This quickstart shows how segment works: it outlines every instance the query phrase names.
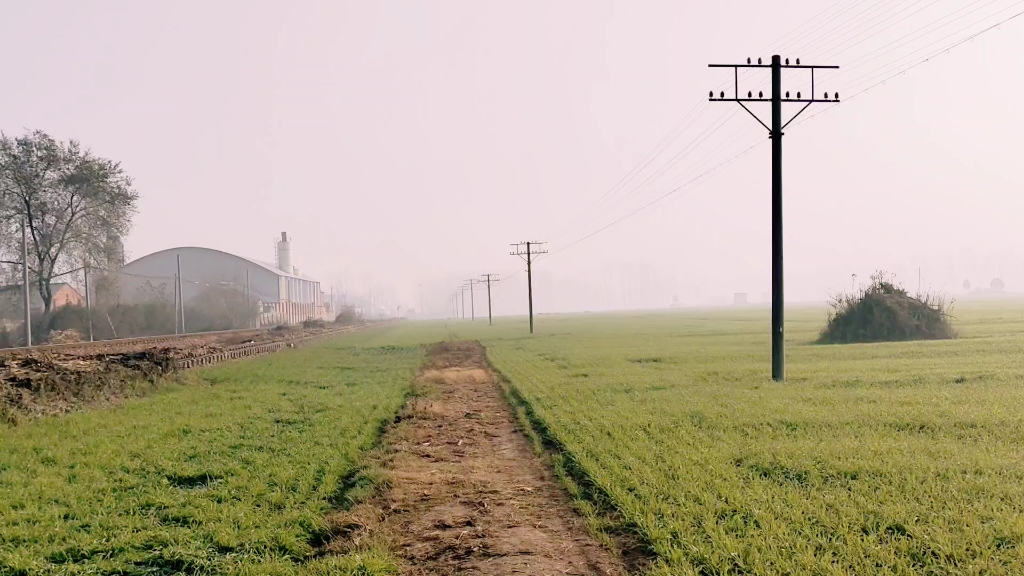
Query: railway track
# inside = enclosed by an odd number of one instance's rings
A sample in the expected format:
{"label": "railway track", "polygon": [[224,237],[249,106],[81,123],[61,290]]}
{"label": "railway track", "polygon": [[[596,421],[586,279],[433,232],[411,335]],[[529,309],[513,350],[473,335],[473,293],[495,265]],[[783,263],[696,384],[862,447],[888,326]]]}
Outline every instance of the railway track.
{"label": "railway track", "polygon": [[230,360],[266,354],[365,329],[382,324],[389,321],[375,321],[347,327],[319,329],[312,331],[295,329],[282,331],[271,329],[247,329],[177,335],[131,338],[90,342],[67,343],[5,349],[0,350],[0,359],[17,357],[47,355],[64,357],[132,354],[151,350],[170,351],[169,369],[179,370],[211,365]]}
{"label": "railway track", "polygon": [[29,347],[19,347],[0,349],[0,357],[24,355],[35,353],[49,353],[82,354],[94,352],[98,353],[108,349],[150,348],[178,343],[186,345],[190,344],[211,343],[233,339],[252,337],[257,337],[270,331],[266,329],[239,329],[233,330],[143,337],[125,338],[87,342],[77,342],[57,344],[48,344]]}
{"label": "railway track", "polygon": [[260,342],[246,343],[227,347],[222,350],[212,353],[188,358],[179,359],[174,362],[174,369],[178,370],[210,365],[235,359],[272,353],[285,348],[292,348],[313,342],[356,331],[380,324],[382,322],[376,322],[324,331],[291,339],[269,342]]}

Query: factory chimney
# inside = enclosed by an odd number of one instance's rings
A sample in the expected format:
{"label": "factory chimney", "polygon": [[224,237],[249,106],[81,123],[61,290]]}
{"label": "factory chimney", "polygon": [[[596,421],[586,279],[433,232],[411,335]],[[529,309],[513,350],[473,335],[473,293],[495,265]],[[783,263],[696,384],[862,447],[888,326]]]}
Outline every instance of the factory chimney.
{"label": "factory chimney", "polygon": [[277,252],[277,267],[286,273],[292,274],[293,270],[291,262],[291,246],[286,232],[281,232],[281,239],[278,243]]}

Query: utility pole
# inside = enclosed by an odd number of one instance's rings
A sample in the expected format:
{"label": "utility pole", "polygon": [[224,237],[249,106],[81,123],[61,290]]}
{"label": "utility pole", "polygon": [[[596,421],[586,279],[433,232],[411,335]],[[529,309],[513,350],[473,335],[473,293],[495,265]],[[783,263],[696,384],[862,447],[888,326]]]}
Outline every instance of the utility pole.
{"label": "utility pole", "polygon": [[90,288],[90,268],[88,264],[85,264],[84,269],[85,299],[87,313],[88,335],[90,342],[94,341],[93,326],[92,312]]}
{"label": "utility pole", "polygon": [[469,288],[471,299],[471,321],[475,321],[475,299],[474,297],[475,285],[481,281],[475,278],[466,280],[469,284]]}
{"label": "utility pole", "polygon": [[180,254],[176,255],[177,267],[178,295],[181,326],[181,334],[187,334],[185,323],[185,316],[183,298],[183,285],[180,266]]}
{"label": "utility pole", "polygon": [[464,285],[460,287],[461,295],[461,316],[463,320],[465,317],[465,290],[466,286]]}
{"label": "utility pole", "polygon": [[247,305],[246,309],[247,321],[247,326],[252,329],[255,318],[253,318],[253,309],[251,297],[250,286],[249,270],[246,268],[246,281],[245,290]]}
{"label": "utility pole", "polygon": [[32,346],[31,312],[30,305],[29,271],[28,262],[28,242],[27,225],[24,217],[22,220],[22,255],[24,316],[26,343],[27,348]]}
{"label": "utility pole", "polygon": [[488,302],[488,315],[489,325],[493,325],[492,313],[491,298],[491,285],[493,280],[497,280],[497,275],[488,273],[480,275],[486,279]]}
{"label": "utility pole", "polygon": [[[527,264],[528,290],[529,318],[530,334],[534,334],[533,306],[532,283],[532,262],[533,256],[546,253],[547,251],[536,247],[547,243],[545,242],[532,242],[528,241],[509,245],[515,247],[514,251],[510,252],[510,255],[523,257]],[[522,249],[525,244],[525,253]]]}
{"label": "utility pole", "polygon": [[[746,64],[710,64],[710,68],[734,68],[734,93],[732,98],[727,98],[723,90],[717,97],[713,91],[709,95],[709,100],[716,102],[736,102],[766,129],[772,142],[772,379],[780,382],[785,380],[784,340],[783,225],[782,187],[782,138],[786,127],[813,103],[839,103],[838,92],[831,99],[826,91],[822,99],[816,97],[814,73],[819,69],[838,69],[838,66],[801,65],[799,59],[791,66],[788,58],[783,61],[780,55],[773,55],[771,64],[763,64],[759,58],[755,65],[749,57]],[[753,91],[748,91],[745,98],[741,97],[738,85],[738,72],[739,68],[769,68],[771,72],[771,89],[770,100],[765,100],[760,90],[755,98]],[[811,94],[809,98],[802,98],[801,92],[797,92],[793,99],[788,91],[783,94],[782,83],[782,69],[801,69],[810,71]],[[771,128],[766,124],[744,104],[746,102],[771,102]],[[805,105],[787,121],[783,124],[782,103],[800,103]]]}
{"label": "utility pole", "polygon": [[178,277],[177,272],[174,277],[173,288],[174,317],[174,331],[176,335],[179,334],[179,329],[178,324],[179,320],[178,303]]}

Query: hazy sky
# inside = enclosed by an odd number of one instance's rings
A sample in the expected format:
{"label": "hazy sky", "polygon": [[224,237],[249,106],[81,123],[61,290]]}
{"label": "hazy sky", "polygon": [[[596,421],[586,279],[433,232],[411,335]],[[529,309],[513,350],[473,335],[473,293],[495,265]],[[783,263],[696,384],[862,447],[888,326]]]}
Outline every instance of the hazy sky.
{"label": "hazy sky", "polygon": [[[819,91],[838,90],[845,98],[1024,8],[1020,0],[843,0],[839,2],[507,1],[137,2],[41,1],[6,4],[0,27],[9,55],[0,103],[0,128],[10,134],[33,128],[85,142],[98,154],[123,161],[143,198],[127,247],[133,257],[179,245],[206,246],[271,261],[274,237],[286,229],[294,239],[293,261],[304,272],[355,292],[370,284],[386,287],[404,307],[419,307],[420,284],[429,311],[442,312],[457,281],[485,272],[508,274],[522,267],[508,254],[510,241],[549,240],[553,252],[702,174],[767,135],[736,104],[706,104],[708,90],[730,80],[730,72],[705,65],[780,53],[810,63],[844,65],[840,73],[818,78]],[[786,288],[791,300],[818,300],[879,268],[894,271],[915,288],[919,266],[928,286],[958,293],[965,277],[977,285],[1001,275],[1010,290],[1024,290],[1024,177],[1021,170],[1024,15],[788,130],[785,139]],[[537,264],[537,304],[539,311],[668,305],[674,295],[684,304],[725,303],[738,291],[757,301],[770,287],[770,147],[766,142],[703,181]],[[526,310],[522,273],[495,289],[496,312]],[[597,202],[668,134],[676,135],[637,178]],[[767,76],[748,78],[742,89],[769,90]],[[795,91],[803,78],[787,74],[785,87]],[[756,106],[767,122],[768,105]]]}

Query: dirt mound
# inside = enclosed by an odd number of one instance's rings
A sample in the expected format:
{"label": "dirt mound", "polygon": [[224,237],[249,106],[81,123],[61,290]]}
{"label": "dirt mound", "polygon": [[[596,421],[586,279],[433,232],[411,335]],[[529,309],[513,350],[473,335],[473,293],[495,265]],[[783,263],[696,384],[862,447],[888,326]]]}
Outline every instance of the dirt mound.
{"label": "dirt mound", "polygon": [[827,323],[820,335],[818,341],[825,344],[948,339],[956,337],[949,314],[950,304],[940,297],[932,295],[913,296],[883,273],[873,275],[869,285],[857,292],[837,296],[832,301]]}
{"label": "dirt mound", "polygon": [[86,356],[54,355],[47,354],[0,357],[0,421],[15,422],[22,416],[35,416],[62,413],[90,403],[115,400],[133,395],[140,387],[172,369],[173,357],[164,350],[148,350],[133,353]]}
{"label": "dirt mound", "polygon": [[402,574],[409,576],[444,575],[583,574],[625,574],[624,562],[596,541],[587,531],[584,521],[573,510],[572,503],[518,428],[515,415],[504,400],[479,344],[465,342],[436,344],[416,382],[417,395],[401,412],[398,423],[388,429],[383,439],[386,488],[378,497],[331,515],[326,519],[334,537],[325,547],[324,553],[351,553],[370,543],[380,542],[403,559]]}

